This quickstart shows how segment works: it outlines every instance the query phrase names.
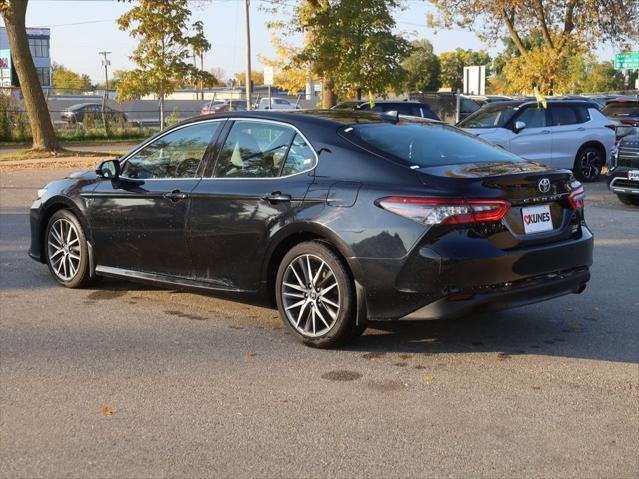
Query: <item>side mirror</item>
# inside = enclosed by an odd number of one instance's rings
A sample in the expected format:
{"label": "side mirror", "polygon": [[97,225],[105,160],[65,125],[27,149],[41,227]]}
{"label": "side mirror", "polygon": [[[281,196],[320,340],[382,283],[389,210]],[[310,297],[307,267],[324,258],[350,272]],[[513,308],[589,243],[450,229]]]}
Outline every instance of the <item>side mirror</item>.
{"label": "side mirror", "polygon": [[118,160],[108,160],[101,163],[96,170],[96,173],[98,177],[106,179],[117,180],[120,174],[120,164]]}
{"label": "side mirror", "polygon": [[519,133],[521,131],[526,128],[526,123],[522,121],[516,121],[514,127],[514,131],[515,133]]}

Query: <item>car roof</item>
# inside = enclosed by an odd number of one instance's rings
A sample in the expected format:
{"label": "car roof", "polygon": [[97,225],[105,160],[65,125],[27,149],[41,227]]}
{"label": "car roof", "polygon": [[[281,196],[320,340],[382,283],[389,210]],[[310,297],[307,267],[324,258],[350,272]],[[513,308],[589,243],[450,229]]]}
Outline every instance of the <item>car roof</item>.
{"label": "car roof", "polygon": [[78,104],[75,104],[67,108],[70,109],[80,109],[89,106],[100,106],[100,104],[98,103],[82,103]]}
{"label": "car roof", "polygon": [[[253,110],[249,111],[237,111],[203,115],[183,121],[179,125],[198,122],[210,119],[245,119],[272,120],[299,125],[303,124],[310,127],[327,127],[333,129],[348,125],[382,123],[388,120],[383,115],[376,112],[354,110]],[[398,121],[403,122],[442,123],[435,120],[416,118],[408,119],[400,116]]]}

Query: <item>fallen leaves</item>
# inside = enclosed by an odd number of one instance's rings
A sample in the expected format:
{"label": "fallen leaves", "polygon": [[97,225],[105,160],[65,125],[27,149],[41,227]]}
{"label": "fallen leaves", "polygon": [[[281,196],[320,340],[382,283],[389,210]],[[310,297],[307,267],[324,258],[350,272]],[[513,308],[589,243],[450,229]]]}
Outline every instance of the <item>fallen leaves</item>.
{"label": "fallen leaves", "polygon": [[100,411],[103,415],[108,416],[113,416],[115,413],[115,411],[114,411],[107,406],[105,405],[101,407]]}
{"label": "fallen leaves", "polygon": [[252,357],[256,356],[257,353],[250,351],[246,353],[246,357]]}
{"label": "fallen leaves", "polygon": [[434,378],[433,375],[428,374],[423,376],[422,375],[422,380],[429,383],[433,381]]}

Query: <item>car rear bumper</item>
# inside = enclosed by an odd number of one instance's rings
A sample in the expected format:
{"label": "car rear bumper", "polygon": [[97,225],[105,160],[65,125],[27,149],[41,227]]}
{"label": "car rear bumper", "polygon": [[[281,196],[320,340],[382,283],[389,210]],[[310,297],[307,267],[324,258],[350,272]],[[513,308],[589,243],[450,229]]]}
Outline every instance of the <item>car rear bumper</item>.
{"label": "car rear bumper", "polygon": [[567,271],[562,271],[510,283],[505,283],[487,286],[474,291],[469,291],[466,295],[462,294],[453,295],[442,298],[417,310],[401,319],[431,319],[454,318],[467,315],[471,313],[480,313],[511,308],[539,302],[569,294],[583,292],[590,277],[589,268],[585,267]]}
{"label": "car rear bumper", "polygon": [[558,242],[510,250],[500,250],[487,240],[456,236],[453,241],[444,241],[419,248],[403,260],[358,260],[360,268],[355,278],[365,287],[369,319],[396,319],[410,316],[422,309],[422,317],[443,318],[492,309],[502,309],[541,301],[566,294],[580,292],[590,278],[589,271],[593,258],[593,236],[586,226],[582,226],[580,237]]}

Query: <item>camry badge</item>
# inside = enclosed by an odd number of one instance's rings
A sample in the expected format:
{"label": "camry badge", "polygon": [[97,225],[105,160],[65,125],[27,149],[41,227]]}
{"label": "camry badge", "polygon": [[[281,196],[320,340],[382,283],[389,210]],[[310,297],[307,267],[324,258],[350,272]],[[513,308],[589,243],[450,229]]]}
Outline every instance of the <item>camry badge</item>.
{"label": "camry badge", "polygon": [[551,183],[549,179],[547,178],[543,178],[539,180],[538,184],[538,188],[541,193],[547,193],[550,189]]}

